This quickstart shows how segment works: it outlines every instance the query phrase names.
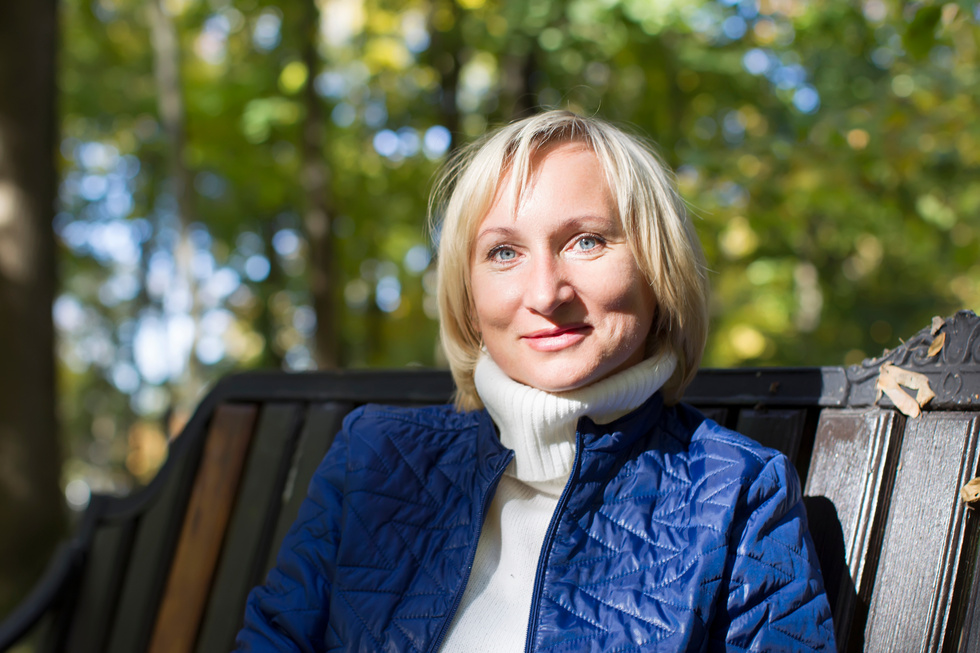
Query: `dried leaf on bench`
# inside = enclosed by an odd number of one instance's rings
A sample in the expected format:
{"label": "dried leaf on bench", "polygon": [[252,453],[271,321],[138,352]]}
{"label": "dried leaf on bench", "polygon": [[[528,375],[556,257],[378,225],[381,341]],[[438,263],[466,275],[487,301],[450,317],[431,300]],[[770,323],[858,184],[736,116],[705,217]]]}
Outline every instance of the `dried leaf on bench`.
{"label": "dried leaf on bench", "polygon": [[935,336],[945,324],[945,319],[940,316],[933,316],[931,324],[931,335]]}
{"label": "dried leaf on bench", "polygon": [[966,483],[960,490],[960,494],[962,502],[973,505],[980,499],[980,477],[976,477]]}
{"label": "dried leaf on bench", "polygon": [[929,358],[936,356],[942,349],[945,342],[946,334],[947,333],[943,332],[936,336],[930,345],[927,353]]}
{"label": "dried leaf on bench", "polygon": [[[906,415],[914,418],[919,416],[921,412],[921,407],[929,403],[935,396],[929,384],[928,378],[923,374],[903,369],[888,363],[881,366],[876,384],[877,395],[876,402],[879,400],[882,392],[889,397],[899,411]],[[914,398],[907,394],[900,385],[917,391]]]}

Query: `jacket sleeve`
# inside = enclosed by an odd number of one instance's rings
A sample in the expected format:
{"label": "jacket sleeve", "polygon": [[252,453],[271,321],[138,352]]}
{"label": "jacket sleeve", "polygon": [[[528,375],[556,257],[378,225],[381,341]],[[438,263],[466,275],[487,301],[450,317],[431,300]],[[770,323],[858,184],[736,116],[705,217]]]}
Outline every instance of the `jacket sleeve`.
{"label": "jacket sleeve", "polygon": [[784,455],[780,454],[770,459],[756,478],[749,485],[736,521],[733,536],[738,538],[737,546],[729,557],[726,572],[729,577],[727,606],[720,606],[713,628],[712,649],[734,651],[835,651],[832,619],[815,550],[810,536],[798,478],[794,469]]}
{"label": "jacket sleeve", "polygon": [[284,539],[278,554],[276,566],[270,571],[265,583],[251,590],[247,601],[243,627],[236,639],[236,652],[311,652],[323,650],[329,613],[329,598],[339,540],[344,478],[349,442],[347,428],[340,432],[313,476],[306,499],[302,503],[297,517]]}

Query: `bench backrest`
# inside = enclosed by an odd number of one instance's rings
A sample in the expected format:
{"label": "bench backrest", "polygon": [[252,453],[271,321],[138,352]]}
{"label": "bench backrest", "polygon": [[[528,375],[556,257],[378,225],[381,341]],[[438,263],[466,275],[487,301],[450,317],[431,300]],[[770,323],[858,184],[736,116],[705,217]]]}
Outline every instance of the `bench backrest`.
{"label": "bench backrest", "polygon": [[[958,500],[959,487],[978,473],[980,318],[960,312],[936,331],[927,328],[894,352],[851,368],[775,368],[701,371],[685,398],[713,419],[788,454],[805,481],[805,501],[834,612],[840,650],[900,651],[980,650],[980,606],[977,567],[978,518]],[[173,446],[170,457],[156,479],[140,493],[124,499],[94,498],[79,535],[75,555],[81,576],[74,592],[61,594],[61,609],[49,615],[43,650],[122,653],[145,650],[172,653],[230,650],[241,621],[247,593],[272,567],[279,544],[296,515],[313,472],[329,446],[345,414],[361,403],[427,404],[448,401],[453,385],[446,372],[401,371],[391,372],[251,373],[227,377],[208,395]],[[908,418],[874,388],[884,364],[923,374],[937,395],[921,417]],[[945,333],[943,349],[929,355],[939,333]]]}

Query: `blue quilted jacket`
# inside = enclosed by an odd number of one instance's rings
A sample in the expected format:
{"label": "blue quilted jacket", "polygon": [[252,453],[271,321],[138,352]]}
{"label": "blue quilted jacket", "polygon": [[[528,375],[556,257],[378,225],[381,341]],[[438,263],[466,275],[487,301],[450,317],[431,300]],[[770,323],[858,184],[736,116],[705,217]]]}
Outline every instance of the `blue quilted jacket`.
{"label": "blue quilted jacket", "polygon": [[[574,468],[554,515],[540,557],[528,626],[527,651],[767,651],[834,650],[830,612],[809,533],[798,478],[785,457],[719,426],[687,406],[663,407],[659,392],[637,410],[607,426],[580,419]],[[460,414],[446,406],[415,409],[369,406],[352,412],[314,477],[306,499],[265,585],[252,591],[237,644],[240,651],[437,651],[463,594],[477,546],[484,513],[513,454],[502,446],[487,412]]]}

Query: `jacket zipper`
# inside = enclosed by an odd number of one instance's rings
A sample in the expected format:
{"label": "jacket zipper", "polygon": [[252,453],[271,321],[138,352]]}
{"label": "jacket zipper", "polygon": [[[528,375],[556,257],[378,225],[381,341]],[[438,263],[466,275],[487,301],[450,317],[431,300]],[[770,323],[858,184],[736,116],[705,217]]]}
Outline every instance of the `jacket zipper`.
{"label": "jacket zipper", "polygon": [[495,494],[497,486],[507,466],[514,457],[514,452],[510,451],[504,463],[495,474],[483,498],[479,523],[471,550],[466,576],[456,593],[452,607],[437,637],[429,651],[438,651],[451,624],[457,611],[469,579],[474,561],[479,539],[489,504]]}
{"label": "jacket zipper", "polygon": [[575,456],[573,467],[553,515],[539,555],[528,623],[525,649],[525,653],[531,653],[538,617],[537,606],[539,602],[543,584],[543,577],[546,564],[546,559],[556,532],[558,524],[567,502],[573,480],[578,473],[581,461],[582,443],[581,433],[577,429]]}

